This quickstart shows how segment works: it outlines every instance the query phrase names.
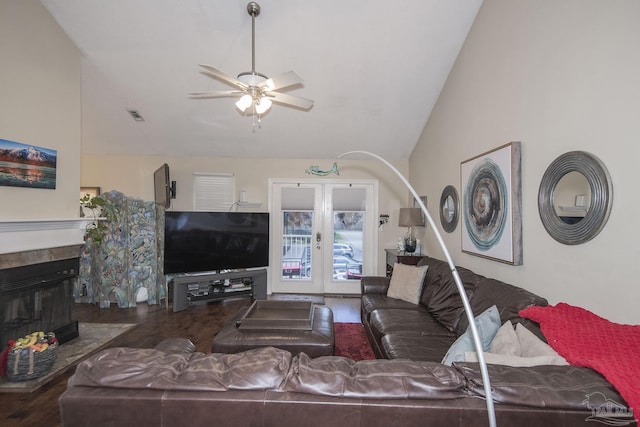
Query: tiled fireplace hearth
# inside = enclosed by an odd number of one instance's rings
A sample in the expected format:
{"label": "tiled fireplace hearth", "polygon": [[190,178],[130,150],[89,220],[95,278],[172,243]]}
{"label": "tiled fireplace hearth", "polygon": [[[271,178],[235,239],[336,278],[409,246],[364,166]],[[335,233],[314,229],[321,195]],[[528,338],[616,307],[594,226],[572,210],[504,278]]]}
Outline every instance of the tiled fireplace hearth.
{"label": "tiled fireplace hearth", "polygon": [[37,330],[54,331],[62,343],[78,336],[77,323],[71,317],[74,285],[78,274],[80,249],[83,244],[84,230],[88,221],[82,218],[70,219],[0,220],[0,346],[4,346],[8,339],[19,337]]}

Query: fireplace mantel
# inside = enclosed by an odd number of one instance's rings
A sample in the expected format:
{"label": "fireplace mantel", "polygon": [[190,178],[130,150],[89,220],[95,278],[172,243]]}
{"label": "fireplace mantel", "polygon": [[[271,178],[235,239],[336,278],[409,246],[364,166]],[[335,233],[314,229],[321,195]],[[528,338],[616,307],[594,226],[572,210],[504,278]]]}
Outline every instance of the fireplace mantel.
{"label": "fireplace mantel", "polygon": [[41,218],[39,219],[0,219],[0,254],[5,254],[84,244],[84,237],[86,226],[94,219],[90,218]]}

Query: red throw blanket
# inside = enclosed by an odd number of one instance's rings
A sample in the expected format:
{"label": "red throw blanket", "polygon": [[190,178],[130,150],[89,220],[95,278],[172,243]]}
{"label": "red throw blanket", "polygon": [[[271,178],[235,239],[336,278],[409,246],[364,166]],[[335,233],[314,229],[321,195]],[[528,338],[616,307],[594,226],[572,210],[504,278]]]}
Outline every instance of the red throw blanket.
{"label": "red throw blanket", "polygon": [[640,325],[629,325],[613,323],[585,309],[564,303],[560,303],[555,306],[532,306],[519,312],[521,317],[530,319],[540,324],[541,330],[550,345],[572,365],[591,368],[603,375],[618,391],[634,412],[637,421],[640,413]]}

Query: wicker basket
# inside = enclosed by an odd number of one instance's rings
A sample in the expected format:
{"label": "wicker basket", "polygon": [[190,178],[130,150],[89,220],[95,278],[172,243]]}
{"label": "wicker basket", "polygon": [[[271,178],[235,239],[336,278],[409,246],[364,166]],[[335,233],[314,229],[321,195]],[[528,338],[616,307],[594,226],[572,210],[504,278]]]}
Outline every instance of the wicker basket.
{"label": "wicker basket", "polygon": [[31,348],[24,349],[19,351],[9,351],[7,362],[7,378],[11,381],[15,382],[32,380],[47,374],[51,369],[56,359],[57,353],[57,349],[58,343],[53,343],[47,349],[41,352],[35,351]]}

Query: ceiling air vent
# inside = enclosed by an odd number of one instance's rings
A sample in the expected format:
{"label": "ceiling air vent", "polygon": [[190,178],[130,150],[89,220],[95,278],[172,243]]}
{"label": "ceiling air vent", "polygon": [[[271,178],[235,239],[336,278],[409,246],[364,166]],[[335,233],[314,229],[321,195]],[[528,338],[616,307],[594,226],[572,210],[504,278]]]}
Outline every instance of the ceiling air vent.
{"label": "ceiling air vent", "polygon": [[135,121],[144,121],[144,119],[139,113],[137,110],[129,109],[127,111]]}

